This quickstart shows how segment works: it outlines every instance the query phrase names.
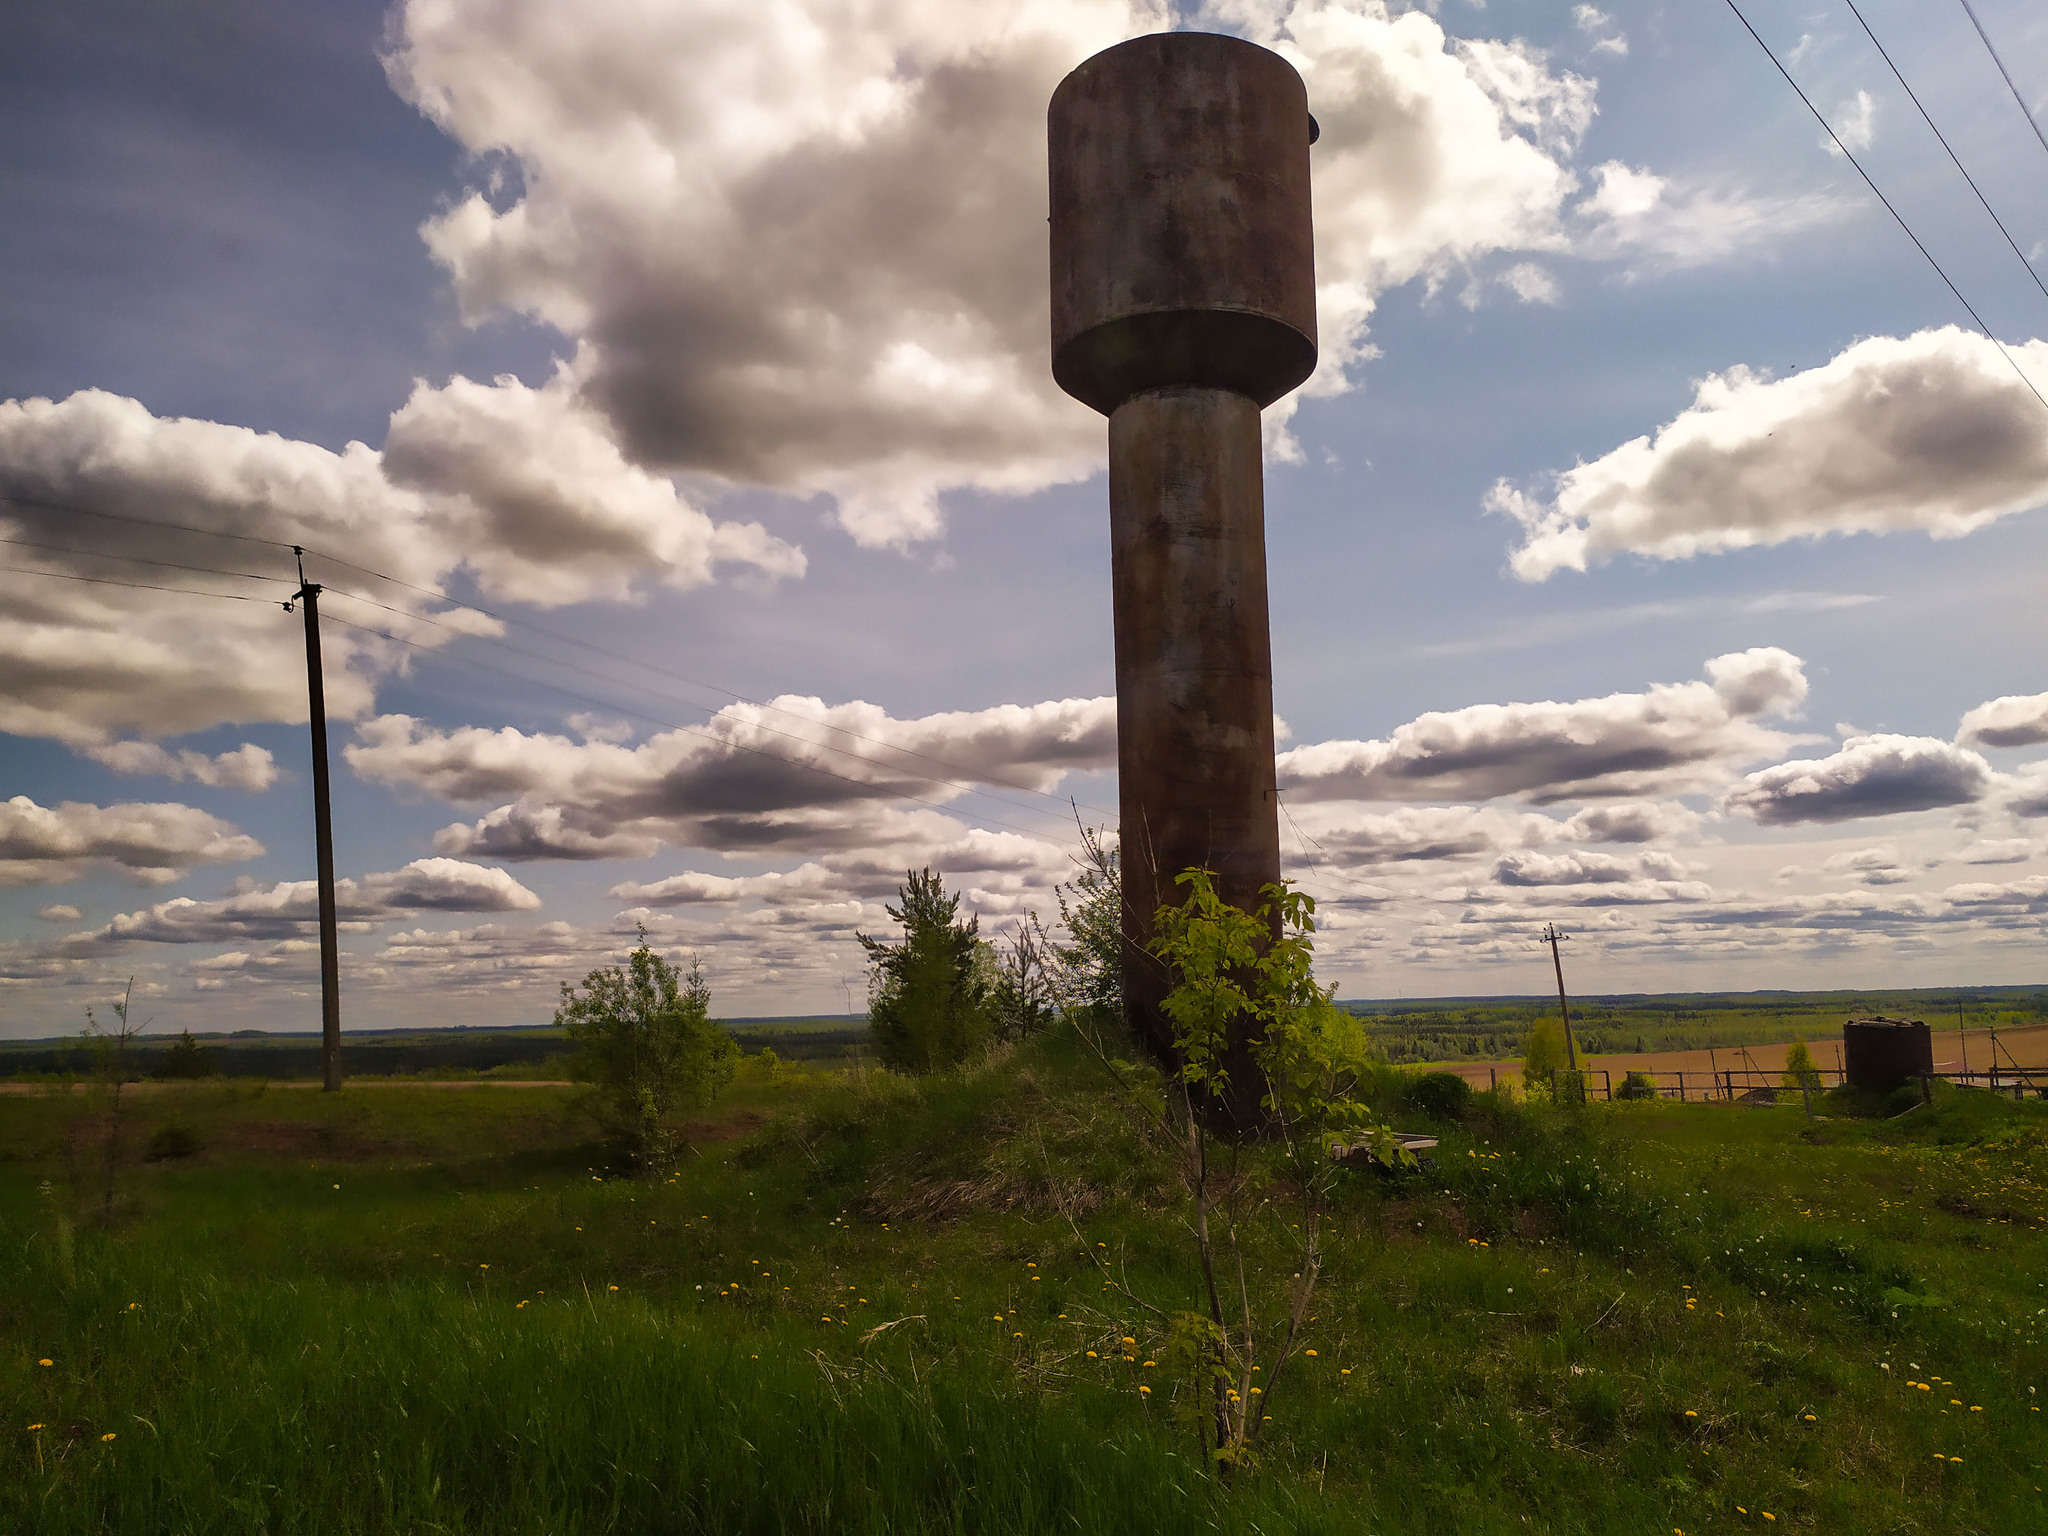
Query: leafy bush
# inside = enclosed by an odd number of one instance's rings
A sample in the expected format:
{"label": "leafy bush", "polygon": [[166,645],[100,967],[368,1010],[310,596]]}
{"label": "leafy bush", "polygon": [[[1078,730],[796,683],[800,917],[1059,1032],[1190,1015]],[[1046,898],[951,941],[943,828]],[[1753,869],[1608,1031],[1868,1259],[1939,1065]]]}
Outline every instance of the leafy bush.
{"label": "leafy bush", "polygon": [[197,1133],[184,1125],[172,1123],[161,1127],[149,1138],[145,1153],[146,1161],[155,1162],[182,1159],[193,1155],[202,1150],[203,1144]]}
{"label": "leafy bush", "polygon": [[624,967],[601,968],[586,975],[581,995],[565,981],[555,1021],[578,1051],[571,1064],[572,1075],[595,1086],[597,1112],[608,1133],[632,1162],[643,1167],[660,1167],[672,1162],[680,1143],[668,1124],[670,1114],[706,1103],[733,1078],[739,1046],[709,1018],[709,988],[694,957],[687,975],[648,947],[643,939]]}
{"label": "leafy bush", "polygon": [[1107,845],[1097,829],[1083,828],[1082,833],[1087,860],[1078,878],[1057,888],[1061,922],[1072,942],[1052,947],[1055,988],[1064,1006],[1084,1016],[1087,1023],[1097,1029],[1120,1027],[1124,1022],[1122,986],[1123,948],[1120,848]]}
{"label": "leafy bush", "polygon": [[1807,1044],[1802,1040],[1794,1043],[1788,1052],[1785,1067],[1780,1080],[1780,1091],[1794,1095],[1817,1094],[1822,1090],[1822,1081]]}
{"label": "leafy bush", "polygon": [[1469,1083],[1460,1075],[1447,1072],[1433,1072],[1416,1077],[1408,1082],[1404,1096],[1406,1103],[1417,1112],[1435,1120],[1454,1121],[1462,1118],[1472,1101],[1473,1092]]}
{"label": "leafy bush", "polygon": [[158,1076],[169,1079],[196,1079],[214,1075],[218,1069],[213,1051],[200,1045],[186,1028],[169,1047],[158,1069]]}
{"label": "leafy bush", "polygon": [[898,905],[885,908],[904,933],[896,943],[856,934],[871,962],[869,1024],[877,1055],[886,1066],[899,1071],[928,1072],[959,1065],[986,1042],[991,1032],[986,973],[976,918],[958,920],[959,895],[946,895],[942,877],[929,870],[907,874]]}
{"label": "leafy bush", "polygon": [[1537,1020],[1525,1040],[1523,1073],[1525,1088],[1532,1093],[1546,1093],[1551,1092],[1554,1074],[1566,1072],[1570,1066],[1568,1049],[1561,1023],[1557,1019],[1545,1017]]}
{"label": "leafy bush", "polygon": [[1614,1097],[1623,1100],[1652,1100],[1659,1095],[1653,1078],[1649,1074],[1639,1071],[1629,1071],[1614,1092]]}

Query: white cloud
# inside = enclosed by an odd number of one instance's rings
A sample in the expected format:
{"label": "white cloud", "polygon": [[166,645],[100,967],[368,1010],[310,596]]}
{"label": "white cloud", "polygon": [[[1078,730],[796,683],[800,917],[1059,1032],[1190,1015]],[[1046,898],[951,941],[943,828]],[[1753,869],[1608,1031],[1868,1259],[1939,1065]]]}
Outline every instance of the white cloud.
{"label": "white cloud", "polygon": [[1499,281],[1525,302],[1556,305],[1559,301],[1559,290],[1553,276],[1541,266],[1532,262],[1520,262],[1509,267],[1501,273]]}
{"label": "white cloud", "polygon": [[1867,886],[1879,886],[1903,883],[1910,878],[1910,872],[1901,865],[1895,850],[1887,847],[1873,847],[1834,855],[1825,860],[1822,867],[1827,873],[1851,875]]}
{"label": "white cloud", "polygon": [[1981,840],[1968,845],[1955,855],[1955,862],[1973,865],[2009,864],[2026,862],[2036,852],[2036,845],[2030,838],[2016,838]]}
{"label": "white cloud", "polygon": [[[1694,405],[1651,437],[1642,437],[1558,476],[1555,500],[1545,504],[1500,481],[1486,505],[1521,522],[1524,542],[1511,559],[1516,574],[1531,582],[1628,552],[1665,560],[1833,534],[1914,531],[1952,538],[2048,500],[2048,433],[2039,401],[1997,347],[1978,336],[1948,326],[1902,338],[1875,338],[1857,343],[1821,367],[1773,381],[1740,366],[1701,382]],[[2048,384],[2048,341],[2015,348],[2021,363]]]}
{"label": "white cloud", "polygon": [[[802,555],[750,524],[714,523],[663,482],[629,468],[561,377],[538,391],[507,381],[490,390],[458,380],[439,392],[421,387],[393,421],[399,476],[376,451],[354,442],[341,452],[221,423],[154,416],[137,401],[90,389],[66,398],[0,401],[0,530],[76,553],[19,549],[8,561],[53,575],[0,573],[0,732],[57,738],[119,767],[257,787],[266,770],[251,747],[202,768],[200,754],[152,749],[152,740],[239,721],[304,721],[307,707],[300,622],[276,606],[295,586],[291,555],[263,540],[326,551],[425,589],[466,570],[487,595],[543,604],[625,595],[636,576],[686,587],[709,579],[715,564],[735,564],[773,576],[801,574]],[[404,665],[407,649],[346,626],[367,624],[429,648],[461,631],[493,633],[497,626],[463,610],[439,611],[436,626],[347,600],[352,589],[404,608],[420,599],[314,559],[309,572],[329,589],[324,647],[328,710],[345,719],[368,712],[378,678]],[[262,580],[154,571],[91,550],[253,574]],[[226,601],[66,578],[99,578],[236,594],[251,601]],[[84,506],[139,520],[115,523],[82,518],[66,508]],[[221,537],[182,533],[163,524],[177,523]]]}
{"label": "white cloud", "polygon": [[1839,154],[1844,147],[1851,153],[1860,153],[1870,147],[1874,141],[1876,125],[1877,103],[1868,91],[1858,90],[1855,95],[1837,107],[1832,118],[1833,138],[1824,140],[1825,147],[1832,153]]}
{"label": "white cloud", "polygon": [[40,920],[54,923],[75,922],[81,919],[82,914],[78,907],[68,904],[51,904],[38,909],[37,916]]}
{"label": "white cloud", "polygon": [[1604,52],[1620,57],[1627,55],[1629,46],[1626,36],[1614,28],[1612,17],[1589,4],[1580,4],[1573,7],[1573,19],[1579,30],[1587,36],[1595,52]]}
{"label": "white cloud", "polygon": [[[511,190],[484,184],[428,224],[425,237],[471,316],[509,308],[550,324],[576,343],[575,379],[637,464],[837,497],[840,521],[864,544],[901,544],[938,533],[940,491],[965,485],[1007,494],[1088,475],[1101,458],[1100,422],[1053,389],[1045,364],[1043,111],[1056,81],[1094,51],[1173,21],[1160,0],[804,1],[773,7],[713,4],[664,9],[600,0],[569,14],[539,1],[409,0],[397,18],[387,68],[397,89],[486,165],[517,164]],[[1284,51],[1304,73],[1321,127],[1315,187],[1324,365],[1311,391],[1342,390],[1380,292],[1499,250],[1551,247],[1572,174],[1561,162],[1592,115],[1593,86],[1517,43],[1454,42],[1423,12],[1393,16],[1376,0],[1211,5],[1197,24],[1241,32]]]}
{"label": "white cloud", "polygon": [[172,803],[97,805],[70,801],[47,808],[22,795],[0,804],[0,887],[64,883],[101,869],[111,869],[143,884],[165,884],[195,865],[243,861],[263,855],[264,846],[229,823],[193,807]]}
{"label": "white cloud", "polygon": [[213,757],[189,749],[173,753],[155,742],[120,740],[83,746],[84,755],[120,773],[161,775],[177,782],[192,781],[210,787],[226,787],[260,792],[274,784],[278,774],[272,753],[251,743]]}
{"label": "white cloud", "polygon": [[2048,742],[2048,692],[2029,696],[2002,696],[1969,710],[1962,718],[1956,739],[1959,744],[1994,748],[2026,746]]}
{"label": "white cloud", "polygon": [[1785,762],[1749,775],[1723,799],[1723,809],[1744,813],[1767,825],[1838,821],[1972,804],[1989,791],[1996,777],[1979,754],[1933,738],[1875,734],[1849,738],[1838,752],[1824,759]]}
{"label": "white cloud", "polygon": [[1654,270],[1678,270],[1727,260],[1743,252],[1845,215],[1852,203],[1832,193],[1773,194],[1751,191],[1723,180],[1699,179],[1679,182],[1611,160],[1593,168],[1596,189],[1571,207],[1575,252],[1588,258],[1624,261]]}
{"label": "white cloud", "polygon": [[1685,865],[1668,854],[1650,852],[1629,859],[1593,852],[1571,852],[1562,854],[1518,853],[1505,856],[1495,865],[1495,878],[1503,885],[1537,887],[1563,886],[1650,881],[1684,881],[1690,872]]}
{"label": "white cloud", "polygon": [[1732,766],[1780,752],[1789,739],[1756,723],[1759,717],[1786,714],[1802,702],[1808,688],[1799,659],[1777,648],[1758,648],[1715,658],[1707,664],[1708,679],[1577,701],[1484,705],[1422,715],[1382,740],[1328,742],[1292,749],[1278,758],[1280,787],[1298,799],[1449,801],[1519,797],[1540,804],[1566,800],[1678,793],[1722,782]]}
{"label": "white cloud", "polygon": [[[109,954],[135,942],[190,944],[296,939],[318,932],[318,883],[308,880],[245,889],[218,900],[175,898],[139,912],[118,915],[102,928],[55,941],[56,951],[71,956]],[[398,870],[336,881],[336,913],[342,928],[354,931],[416,911],[481,912],[535,911],[541,899],[503,870],[444,858],[417,859]]]}
{"label": "white cloud", "polygon": [[416,787],[455,803],[510,799],[472,824],[450,826],[436,839],[439,850],[511,859],[639,857],[662,845],[734,850],[769,848],[847,849],[902,837],[920,815],[890,804],[907,797],[928,802],[948,802],[982,784],[1031,793],[1050,790],[1068,772],[1108,767],[1116,760],[1114,699],[1067,699],[899,720],[865,701],[828,706],[816,698],[784,696],[767,703],[726,705],[703,729],[663,732],[636,746],[504,729],[434,730],[406,716],[387,716],[364,723],[345,755],[357,775],[376,782]]}

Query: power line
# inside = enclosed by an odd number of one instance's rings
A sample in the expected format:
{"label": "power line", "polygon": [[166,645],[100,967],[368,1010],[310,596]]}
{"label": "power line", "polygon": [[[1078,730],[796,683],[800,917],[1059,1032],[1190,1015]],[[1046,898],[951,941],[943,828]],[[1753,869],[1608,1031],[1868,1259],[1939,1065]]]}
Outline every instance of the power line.
{"label": "power line", "polygon": [[243,601],[268,603],[274,600],[245,594],[203,591],[191,589],[125,581],[37,569],[0,566],[0,572],[52,578],[79,582],[169,593]]}
{"label": "power line", "polygon": [[[449,655],[446,659],[459,661],[510,679],[549,688],[582,702],[602,708],[622,710],[671,729],[685,730],[738,751],[746,751],[779,762],[804,768],[897,798],[907,799],[936,808],[944,808],[943,803],[901,791],[887,789],[870,781],[835,773],[818,765],[756,747],[748,747],[701,728],[689,726],[629,708],[614,701],[576,692],[546,681],[506,669],[488,667],[471,659]],[[568,661],[525,650],[493,637],[473,635],[428,616],[409,612],[357,594],[327,589],[327,595],[358,601],[408,620],[426,623],[458,635],[481,640],[543,665],[562,667],[602,681],[613,681],[603,674]],[[0,566],[0,570],[29,575],[44,575],[69,580],[191,595],[221,597],[245,601],[266,601],[241,594],[201,592],[196,590],[83,576],[53,571]],[[29,541],[0,539],[4,543],[97,557],[123,560],[146,565],[162,565],[175,569],[260,580],[278,579],[254,574],[157,561],[146,557],[118,555],[102,555],[65,546],[40,544]],[[816,749],[850,757],[874,767],[891,767],[829,743],[808,740],[793,733],[757,722],[758,728]],[[1014,805],[970,783],[964,783],[920,774],[914,776],[1018,810],[1033,813],[1033,808]],[[350,622],[330,613],[331,621],[422,651],[432,650],[415,642]],[[988,816],[977,816],[979,820],[988,821],[1031,836],[1045,836],[1041,832]],[[640,683],[627,685],[661,698],[659,691]],[[694,701],[670,699],[700,708],[706,707]],[[895,750],[886,743],[875,743],[887,750]]]}
{"label": "power line", "polygon": [[2048,287],[2012,236],[1902,73],[1873,31],[1854,0],[1844,0],[1849,8],[1898,81],[1977,198],[2044,297],[2048,299]]}
{"label": "power line", "polygon": [[188,565],[145,557],[133,556],[19,539],[0,538],[0,544],[75,555],[91,559],[114,560],[189,572],[264,581],[283,581],[287,578],[209,567]]}
{"label": "power line", "polygon": [[[573,662],[526,650],[495,637],[474,635],[424,615],[419,615],[355,594],[327,589],[327,595],[364,603],[400,617],[418,620],[469,638],[476,639],[545,665],[559,667],[602,682],[618,683],[673,703],[681,703],[716,713],[698,701],[667,695],[645,684],[626,682]],[[882,763],[846,748],[819,741],[761,722],[755,722],[756,728],[811,748],[845,755],[872,766],[893,768],[899,772],[907,771],[896,765]],[[1049,814],[1034,807],[1017,805],[991,793],[973,781],[960,781],[925,773],[914,773],[915,777],[1004,805],[1027,814]],[[897,751],[929,761],[940,760],[867,737],[856,737],[886,751]],[[789,711],[776,711],[800,719],[806,718]],[[833,729],[823,722],[815,722],[823,728]],[[1042,790],[1026,792],[1045,794]]]}
{"label": "power line", "polygon": [[1745,29],[1771,61],[1836,146],[1899,225],[1986,337],[2001,352],[2030,393],[2048,410],[2048,401],[2005,346],[1992,332],[1931,253],[1842,140],[1775,53],[1751,24],[1736,0],[1726,1]]}
{"label": "power line", "polygon": [[[526,629],[562,644],[575,646],[612,660],[725,696],[734,701],[793,719],[882,750],[925,761],[967,776],[977,783],[992,783],[999,787],[1059,802],[1065,797],[1005,780],[984,778],[973,770],[937,756],[873,738],[849,728],[822,722],[727,688],[542,626],[529,620],[511,617],[316,549],[268,538],[110,512],[101,509],[0,493],[0,501],[93,517],[149,528],[164,529],[265,545],[283,550],[305,549],[318,559],[422,595],[455,608],[473,612],[501,624]],[[925,776],[936,782],[986,796],[988,792],[936,776]],[[396,613],[404,613],[365,597],[328,588],[331,595],[349,596]],[[864,761],[872,761],[858,754],[816,743],[808,743]],[[429,623],[438,622],[424,615],[405,613],[406,617]],[[1105,816],[1112,814],[1105,808],[1091,804],[1087,808]],[[441,625],[471,638],[492,639]],[[199,567],[173,567],[197,571],[210,569]],[[571,662],[551,663],[578,669]],[[227,575],[251,573],[212,572]],[[694,707],[705,707],[690,700]]]}
{"label": "power line", "polygon": [[[815,773],[883,797],[910,801],[950,814],[952,808],[941,802],[843,774],[826,767],[727,739],[700,727],[671,720],[539,679],[529,678],[472,658],[442,653],[413,640],[327,614],[328,621],[470,667],[547,688],[575,701],[621,711],[657,725],[698,736],[726,749],[764,757],[781,764]],[[1074,847],[1071,842],[1052,838],[1038,829],[1026,828],[991,817],[977,818],[1028,836]]]}
{"label": "power line", "polygon": [[2048,134],[2044,134],[2041,124],[2034,116],[1971,4],[1969,0],[1960,0],[1962,6],[2024,115],[2044,150],[2048,152]]}

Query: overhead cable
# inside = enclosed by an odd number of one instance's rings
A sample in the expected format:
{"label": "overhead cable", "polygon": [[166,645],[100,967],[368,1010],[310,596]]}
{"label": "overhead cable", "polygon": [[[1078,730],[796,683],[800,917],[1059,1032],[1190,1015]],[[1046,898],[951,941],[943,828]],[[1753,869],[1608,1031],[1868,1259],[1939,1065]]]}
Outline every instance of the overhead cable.
{"label": "overhead cable", "polygon": [[[853,786],[880,798],[908,800],[953,815],[948,804],[836,772],[823,766],[731,740],[700,727],[670,720],[542,680],[529,678],[472,658],[441,652],[413,640],[326,613],[322,619],[398,644],[481,670],[546,688],[578,702],[621,710],[650,723],[697,736],[723,748],[767,758],[783,765],[802,769]],[[1057,841],[1062,846],[1077,846],[1066,840],[1052,838],[1037,829],[1026,828],[992,818],[977,818],[1042,841]]]}
{"label": "overhead cable", "polygon": [[[503,614],[314,548],[255,535],[230,532],[106,511],[101,509],[0,493],[0,501],[105,519],[153,529],[169,529],[199,535],[262,544],[282,550],[301,549],[316,558],[512,627],[524,628],[546,638],[724,696],[736,702],[801,721],[834,734],[901,756],[918,759],[997,787],[1060,802],[1067,798],[1003,779],[983,778],[977,771],[929,753],[883,741],[848,728],[821,721],[698,678],[551,629],[531,621]],[[972,789],[940,776],[924,775],[932,781],[986,796],[986,790]],[[358,595],[330,589],[336,595],[351,596],[393,612],[403,612]],[[818,743],[810,743],[864,761],[871,761],[860,754]],[[1105,816],[1113,814],[1101,806],[1087,805],[1089,810]],[[438,622],[426,616],[407,613],[407,617],[430,623]],[[467,631],[455,630],[471,638],[490,639]],[[553,663],[577,670],[570,662]],[[203,567],[176,567],[197,571]]]}
{"label": "overhead cable", "polygon": [[1969,0],[1959,0],[2013,96],[2044,150],[2048,152],[2048,135],[2030,109]]}
{"label": "overhead cable", "polygon": [[1727,0],[1728,6],[1801,100],[1835,145],[1898,224],[1988,340],[2001,352],[2029,392],[2048,410],[2048,401],[2003,342],[1998,339],[1897,209],[1885,195],[1782,62],[1751,24],[1736,0]]}
{"label": "overhead cable", "polygon": [[1918,111],[1997,228],[2045,298],[2048,298],[2048,286],[2021,249],[1957,154],[1873,31],[1854,0],[1844,0],[1847,5]]}

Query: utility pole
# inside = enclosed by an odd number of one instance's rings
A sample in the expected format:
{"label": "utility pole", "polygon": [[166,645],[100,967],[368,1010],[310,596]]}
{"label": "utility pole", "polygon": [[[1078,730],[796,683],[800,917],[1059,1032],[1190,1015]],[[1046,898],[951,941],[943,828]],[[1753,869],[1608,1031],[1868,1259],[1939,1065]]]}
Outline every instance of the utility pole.
{"label": "utility pole", "polygon": [[1554,924],[1547,924],[1543,939],[1549,946],[1552,952],[1564,1032],[1566,1036],[1570,1068],[1576,1078],[1578,1071],[1576,1049],[1571,1025],[1558,945],[1570,937],[1557,931]]}
{"label": "utility pole", "polygon": [[1967,1044],[1965,1030],[1963,1001],[1959,994],[1956,1000],[1958,1018],[1958,1028],[1959,1048],[1961,1052],[1961,1068],[1964,1073],[1968,1072]]}
{"label": "utility pole", "polygon": [[341,1084],[338,943],[324,685],[317,603],[322,587],[305,580],[302,548],[294,546],[301,584],[294,599],[302,605],[305,627],[310,713],[315,823],[322,1002],[323,1091],[339,1091]]}

